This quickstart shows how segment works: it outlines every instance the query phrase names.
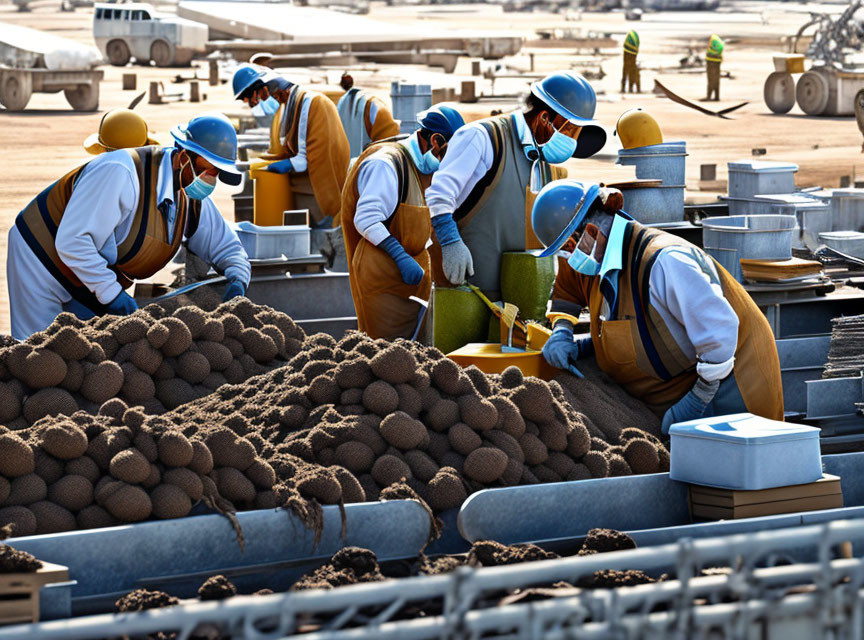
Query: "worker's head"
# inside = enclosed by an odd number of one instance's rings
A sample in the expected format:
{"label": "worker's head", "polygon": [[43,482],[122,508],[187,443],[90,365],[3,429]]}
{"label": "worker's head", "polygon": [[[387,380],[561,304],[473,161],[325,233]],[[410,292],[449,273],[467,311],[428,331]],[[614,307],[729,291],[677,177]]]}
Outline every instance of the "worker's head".
{"label": "worker's head", "polygon": [[92,134],[84,141],[84,147],[87,152],[94,155],[119,149],[134,148],[151,145],[159,145],[158,141],[149,137],[147,124],[141,116],[127,108],[118,108],[107,112],[103,116],[97,133]]}
{"label": "worker's head", "polygon": [[572,157],[585,158],[592,156],[604,146],[606,139],[606,132],[594,119],[596,96],[591,84],[581,75],[570,71],[554,73],[531,85],[531,91],[526,100],[525,119],[544,159],[553,164],[559,164]]}
{"label": "worker's head", "polygon": [[639,108],[626,111],[619,119],[616,125],[616,133],[624,149],[631,149],[663,143],[663,137],[659,125],[651,115]]}
{"label": "worker's head", "polygon": [[542,253],[543,257],[562,252],[572,268],[586,275],[595,275],[604,256],[609,233],[616,215],[623,205],[623,197],[620,191],[591,183],[583,183],[576,180],[566,179],[551,182],[542,189],[535,200],[532,211],[532,225],[536,235],[546,248]]}
{"label": "worker's head", "polygon": [[256,106],[261,98],[261,90],[264,86],[263,79],[266,73],[266,69],[250,64],[243,64],[235,72],[232,81],[232,87],[235,95],[235,99],[241,100],[251,107]]}
{"label": "worker's head", "polygon": [[354,80],[352,76],[347,72],[343,73],[340,79],[340,87],[346,92],[353,88],[354,84]]}
{"label": "worker's head", "polygon": [[180,186],[190,198],[202,200],[212,193],[218,179],[227,184],[237,186],[243,177],[236,167],[237,149],[237,135],[231,122],[222,113],[210,112],[193,118],[188,124],[175,127],[171,132],[178,150],[174,157],[174,165],[180,172]]}
{"label": "worker's head", "polygon": [[417,136],[420,152],[426,156],[431,155],[438,162],[432,162],[436,168],[445,155],[449,141],[458,129],[465,124],[462,115],[454,108],[443,105],[437,105],[417,114],[418,127]]}

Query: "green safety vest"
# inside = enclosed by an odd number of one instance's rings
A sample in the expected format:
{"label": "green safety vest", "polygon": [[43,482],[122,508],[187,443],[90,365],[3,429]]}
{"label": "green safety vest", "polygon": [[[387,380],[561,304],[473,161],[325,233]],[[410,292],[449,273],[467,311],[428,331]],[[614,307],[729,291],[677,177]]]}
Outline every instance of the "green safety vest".
{"label": "green safety vest", "polygon": [[706,56],[706,60],[712,62],[721,62],[724,46],[723,40],[718,35],[712,35],[709,41]]}
{"label": "green safety vest", "polygon": [[627,35],[623,44],[623,48],[626,53],[630,53],[634,55],[638,54],[640,41],[637,33],[632,29]]}

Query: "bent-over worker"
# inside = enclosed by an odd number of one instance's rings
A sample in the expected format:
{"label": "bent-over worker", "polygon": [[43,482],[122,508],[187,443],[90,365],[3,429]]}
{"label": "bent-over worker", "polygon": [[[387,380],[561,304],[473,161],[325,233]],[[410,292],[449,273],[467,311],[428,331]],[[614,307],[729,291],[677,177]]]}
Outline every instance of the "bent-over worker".
{"label": "bent-over worker", "polygon": [[355,86],[352,75],[346,73],[341,77],[340,85],[346,93],[342,96],[337,104],[337,110],[350,146],[350,154],[352,158],[358,157],[369,144],[395,136],[399,134],[399,124],[394,120],[391,112],[379,98],[370,95]]}
{"label": "bent-over worker", "polygon": [[146,121],[139,115],[130,109],[118,108],[106,112],[101,119],[98,130],[86,138],[83,144],[86,151],[91,155],[95,155],[120,149],[159,145],[158,141],[150,137]]}
{"label": "bent-over worker", "polygon": [[271,161],[266,170],[281,174],[291,174],[298,182],[308,180],[318,207],[309,211],[317,228],[333,227],[341,205],[341,194],[347,174],[350,157],[349,144],[334,103],[324,94],[304,89],[269,70],[265,71],[251,65],[244,65],[234,75],[235,97],[254,107],[272,97],[280,104],[273,118],[270,131],[270,148],[263,158]]}
{"label": "bent-over worker", "polygon": [[423,191],[448,149],[448,142],[465,121],[456,110],[446,106],[437,106],[418,114],[419,129],[405,140],[373,144],[360,157],[350,172],[343,195],[341,215],[349,266],[350,283],[360,330],[375,338],[412,338],[420,326],[420,306],[409,298],[415,297],[425,302],[429,300],[432,282],[430,257],[426,247],[431,235],[431,225]]}
{"label": "bent-over worker", "polygon": [[47,327],[64,309],[84,318],[108,313],[125,316],[138,308],[133,298],[124,291],[134,280],[148,278],[168,264],[182,244],[223,273],[228,282],[225,299],[245,294],[250,278],[250,264],[239,240],[209,197],[218,180],[237,186],[241,177],[235,166],[237,143],[235,130],[224,114],[212,113],[199,116],[170,131],[176,147],[147,146],[104,153],[62,177],[37,196],[17,217],[8,237],[7,274],[11,312],[12,335],[20,340]]}
{"label": "bent-over worker", "polygon": [[605,145],[606,133],[593,118],[596,106],[596,96],[592,87],[581,75],[566,71],[552,74],[532,85],[523,110],[470,123],[456,133],[448,146],[448,152],[425,194],[442,257],[442,273],[436,275],[436,283],[459,285],[467,279],[494,300],[499,299],[502,252],[526,250],[526,209],[530,212],[529,188],[533,162],[539,159],[541,172],[572,157],[588,158]]}
{"label": "bent-over worker", "polygon": [[721,70],[721,66],[725,43],[717,34],[712,34],[709,40],[706,53],[707,96],[707,100],[712,101],[719,101],[719,93]]}
{"label": "bent-over worker", "polygon": [[629,92],[633,94],[635,86],[635,93],[641,92],[641,83],[640,72],[637,61],[640,44],[639,34],[634,30],[630,30],[626,36],[623,45],[623,67],[621,83],[621,93]]}
{"label": "bent-over worker", "polygon": [[[642,226],[620,209],[624,201],[620,192],[573,180],[561,180],[547,185],[538,195],[531,215],[535,233],[547,248],[543,255],[559,254],[559,267],[548,316],[554,327],[542,353],[551,366],[566,369],[593,352],[601,369],[661,417],[664,434],[671,424],[718,413],[726,414],[744,410],[770,419],[783,420],[783,398],[778,353],[769,323],[743,287],[701,249],[667,232]],[[574,325],[583,307],[590,311],[590,337],[574,339]]]}

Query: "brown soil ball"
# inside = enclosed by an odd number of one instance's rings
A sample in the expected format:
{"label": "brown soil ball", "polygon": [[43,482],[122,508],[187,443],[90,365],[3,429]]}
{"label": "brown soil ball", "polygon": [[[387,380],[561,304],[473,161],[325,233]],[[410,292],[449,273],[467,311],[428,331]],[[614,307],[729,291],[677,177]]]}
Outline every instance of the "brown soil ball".
{"label": "brown soil ball", "polygon": [[203,484],[199,475],[187,468],[175,468],[166,470],[161,481],[168,485],[173,485],[180,488],[194,501],[200,500],[203,495]]}
{"label": "brown soil ball", "polygon": [[104,486],[96,495],[98,501],[112,516],[123,522],[136,522],[145,520],[151,516],[153,504],[147,493],[139,487],[133,486],[121,481],[115,481]]}
{"label": "brown soil ball", "polygon": [[668,472],[670,469],[670,455],[668,451],[663,447],[658,447],[658,453],[659,461],[658,472]]}
{"label": "brown soil ball", "polygon": [[521,386],[523,384],[524,378],[521,370],[515,366],[509,366],[502,373],[500,379],[501,386],[506,389],[514,389]]}
{"label": "brown soil ball", "polygon": [[372,477],[379,486],[386,487],[404,478],[408,479],[412,477],[412,473],[410,468],[407,463],[393,455],[388,454],[378,458],[373,465],[371,472]]}
{"label": "brown soil ball", "polygon": [[234,356],[228,348],[217,342],[207,341],[200,341],[197,345],[201,355],[205,357],[212,371],[223,371],[228,368],[232,361]]}
{"label": "brown soil ball", "polygon": [[353,474],[345,469],[340,467],[332,467],[331,469],[340,484],[342,497],[345,504],[361,503],[366,501],[366,494],[361,484]]}
{"label": "brown soil ball", "polygon": [[272,338],[264,334],[258,329],[249,327],[243,330],[240,335],[239,339],[244,348],[245,352],[253,358],[258,363],[266,363],[272,361],[278,355],[278,347]]}
{"label": "brown soil ball", "polygon": [[161,473],[159,467],[154,464],[150,464],[150,471],[148,477],[141,483],[144,488],[150,489],[158,485],[161,481]]}
{"label": "brown soil ball", "polygon": [[590,449],[591,442],[590,435],[586,427],[582,424],[572,425],[567,435],[567,444],[566,451],[569,456],[574,459],[578,459],[585,455]]}
{"label": "brown soil ball", "polygon": [[176,467],[185,467],[191,462],[194,453],[192,445],[188,438],[182,433],[178,431],[170,431],[163,434],[157,441],[158,453],[159,460],[166,465]]}
{"label": "brown soil ball", "polygon": [[244,328],[243,321],[235,315],[225,315],[221,317],[221,322],[223,326],[223,330],[226,337],[236,338],[240,335]]}
{"label": "brown soil ball", "polygon": [[413,418],[417,418],[420,414],[423,408],[422,401],[420,394],[414,387],[408,384],[400,384],[396,386],[396,390],[399,396],[399,400],[398,409],[404,412]]}
{"label": "brown soil ball", "polygon": [[535,465],[531,467],[532,472],[541,483],[553,483],[560,482],[564,479],[544,463],[540,465]]}
{"label": "brown soil ball", "polygon": [[508,457],[508,463],[506,468],[500,479],[500,483],[505,486],[514,486],[520,484],[521,479],[524,471],[524,464],[516,459]]}
{"label": "brown soil ball", "polygon": [[11,492],[11,484],[7,479],[0,476],[0,504],[6,501],[9,496]]}
{"label": "brown soil ball", "polygon": [[133,346],[129,361],[142,371],[151,376],[158,370],[163,361],[163,354],[157,349],[145,338],[136,342]]}
{"label": "brown soil ball", "polygon": [[210,473],[213,469],[214,465],[212,455],[209,449],[205,443],[199,440],[192,440],[191,443],[193,450],[193,455],[192,459],[187,465],[189,469],[200,475],[205,475]]}
{"label": "brown soil ball", "polygon": [[128,410],[128,406],[121,398],[112,398],[101,405],[99,409],[98,415],[103,416],[107,416],[118,422],[122,422],[123,416]]}
{"label": "brown soil ball", "polygon": [[150,499],[152,503],[152,514],[157,518],[162,519],[179,518],[187,516],[191,509],[191,500],[185,491],[181,488],[172,484],[160,484],[150,492]]}
{"label": "brown soil ball", "polygon": [[574,471],[576,467],[576,463],[567,454],[560,452],[550,452],[549,457],[545,464],[548,467],[557,475],[564,479]]}
{"label": "brown soil ball", "polygon": [[446,432],[452,426],[460,421],[460,413],[459,406],[455,401],[447,399],[441,399],[428,411],[425,420],[431,429],[438,432]]}
{"label": "brown soil ball", "polygon": [[417,362],[412,353],[400,345],[392,345],[374,356],[370,362],[372,371],[377,377],[394,385],[408,382],[412,380],[417,369]]}
{"label": "brown soil ball", "polygon": [[535,378],[526,378],[521,387],[515,389],[511,398],[520,410],[524,419],[539,423],[552,422],[556,417],[553,408],[554,399],[547,383]]}
{"label": "brown soil ball", "polygon": [[525,422],[515,404],[508,398],[501,396],[494,396],[488,399],[495,407],[498,412],[498,421],[495,428],[506,433],[518,440],[525,432]]}
{"label": "brown soil ball", "polygon": [[76,392],[80,390],[84,380],[84,367],[80,361],[69,361],[67,364],[67,373],[60,386],[70,392]]}
{"label": "brown soil ball", "polygon": [[117,453],[131,446],[131,442],[126,434],[115,430],[106,431],[96,436],[90,441],[87,451],[87,455],[91,458],[103,469],[107,470],[111,460]]}
{"label": "brown soil ball", "polygon": [[439,512],[459,507],[467,498],[467,494],[461,478],[456,470],[450,467],[443,467],[436,474],[429,483],[427,492],[429,505],[434,511]]}
{"label": "brown soil ball", "polygon": [[76,361],[85,359],[91,351],[91,343],[78,331],[70,327],[63,327],[46,341],[45,347],[55,352],[65,360],[70,361]]}
{"label": "brown soil ball", "polygon": [[60,385],[67,373],[67,366],[65,361],[59,354],[47,349],[35,349],[21,361],[20,373],[13,371],[30,389],[40,389]]}
{"label": "brown soil ball", "polygon": [[256,456],[256,452],[253,445],[245,439],[238,436],[232,431],[228,429],[221,429],[212,431],[206,435],[206,443],[212,455],[213,461],[216,466],[229,467],[244,471],[252,464]]}
{"label": "brown soil ball", "polygon": [[460,422],[452,426],[448,432],[448,440],[452,448],[461,455],[467,455],[481,446],[482,440],[478,434],[467,425]]}
{"label": "brown soil ball", "polygon": [[85,367],[86,374],[80,390],[81,394],[90,401],[100,404],[117,395],[122,387],[124,381],[121,367],[114,362],[104,361],[90,369]]}
{"label": "brown soil ball", "polygon": [[210,317],[205,323],[200,336],[203,341],[208,341],[217,343],[221,343],[225,337],[224,327],[221,321]]}
{"label": "brown soil ball", "polygon": [[[102,475],[97,465],[92,459],[86,456],[81,457],[67,462],[63,470],[66,475],[76,475],[83,476],[92,483],[97,482]],[[59,480],[59,475],[54,481]],[[38,472],[38,463],[37,465],[37,474]]]}
{"label": "brown soil ball", "polygon": [[487,400],[471,395],[466,395],[459,398],[458,404],[462,421],[476,431],[484,431],[492,429],[496,426],[498,419],[498,415],[497,410],[493,404]]}
{"label": "brown soil ball", "polygon": [[464,389],[462,381],[463,377],[462,371],[458,364],[449,359],[445,358],[438,361],[434,364],[430,373],[433,384],[441,391],[453,396],[459,396]]}
{"label": "brown soil ball", "polygon": [[2,433],[0,437],[0,475],[10,478],[26,475],[34,472],[35,466],[33,450],[23,439],[16,435],[9,433]]}
{"label": "brown soil ball", "polygon": [[382,419],[380,427],[380,433],[387,442],[400,449],[407,450],[418,448],[424,448],[428,443],[428,433],[423,423],[412,418],[404,412],[398,411]]}
{"label": "brown soil ball", "polygon": [[122,345],[133,343],[145,337],[149,328],[148,323],[138,316],[132,316],[120,320],[113,328],[113,334],[118,343]]}
{"label": "brown soil ball", "polygon": [[154,327],[160,325],[168,330],[168,336],[162,345],[158,346],[154,344],[149,331],[147,336],[155,348],[161,348],[162,353],[166,356],[175,357],[188,350],[192,343],[192,335],[185,323],[178,318],[170,317],[159,321]]}
{"label": "brown soil ball", "polygon": [[606,455],[609,465],[609,477],[615,477],[631,475],[633,473],[630,467],[622,456],[615,453],[608,453],[607,451]]}
{"label": "brown soil ball", "polygon": [[234,596],[237,592],[236,588],[228,579],[221,575],[217,575],[207,579],[198,590],[198,595],[201,601],[213,601],[226,599]]}
{"label": "brown soil ball", "polygon": [[177,375],[191,384],[197,384],[203,381],[210,373],[211,369],[207,358],[201,353],[191,351],[187,351],[178,358],[177,370]]}
{"label": "brown soil ball", "polygon": [[112,458],[109,465],[109,470],[112,476],[117,479],[132,484],[139,484],[145,481],[150,474],[150,464],[143,454],[136,449],[132,448],[121,451]]}
{"label": "brown soil ball", "polygon": [[[87,357],[86,361],[93,364],[98,364],[105,360],[107,357],[104,347],[100,344],[92,344],[90,352]],[[113,341],[114,345],[118,344],[112,339],[114,338],[109,336],[109,340]]]}
{"label": "brown soil ball", "polygon": [[236,359],[222,372],[229,384],[238,384],[246,380],[247,377],[244,369],[241,363]]}
{"label": "brown soil ball", "polygon": [[193,387],[186,381],[176,377],[165,380],[161,380],[156,383],[156,396],[165,407],[169,409],[173,409],[197,399],[198,395]]}
{"label": "brown soil ball", "polygon": [[438,461],[441,467],[450,467],[456,470],[461,474],[463,473],[465,461],[466,457],[453,451],[447,451]]}
{"label": "brown soil ball", "polygon": [[303,496],[314,498],[324,504],[336,504],[342,499],[341,486],[335,474],[328,469],[321,468],[311,470],[297,482],[297,488]]}
{"label": "brown soil ball", "polygon": [[397,410],[399,399],[397,391],[387,382],[380,380],[372,383],[364,390],[362,400],[365,407],[369,410],[383,417],[388,415]]}
{"label": "brown soil ball", "polygon": [[63,460],[71,460],[81,457],[87,451],[88,441],[85,432],[73,422],[66,420],[53,422],[40,430],[40,446],[48,453],[56,458]]}
{"label": "brown soil ball", "polygon": [[34,453],[34,470],[47,484],[51,484],[64,475],[64,468],[61,462],[38,447]]}
{"label": "brown soil ball", "polygon": [[74,515],[67,509],[48,501],[39,501],[27,507],[32,511],[36,518],[36,534],[39,535],[57,533],[75,530],[77,525]]}
{"label": "brown soil ball", "polygon": [[551,422],[539,424],[539,438],[547,447],[550,451],[562,451],[566,450],[568,443],[566,426],[556,420]]}
{"label": "brown soil ball", "polygon": [[658,473],[660,465],[660,460],[656,446],[646,439],[632,439],[627,443],[624,453],[624,457],[628,465],[635,474],[643,474]]}
{"label": "brown soil ball", "polygon": [[227,384],[227,380],[224,375],[218,372],[212,371],[201,384],[209,390],[214,391],[223,385]]}
{"label": "brown soil ball", "polygon": [[518,441],[524,455],[525,463],[529,465],[535,465],[544,463],[548,458],[549,453],[547,447],[538,437],[526,432]]}
{"label": "brown soil ball", "polygon": [[373,502],[379,499],[380,490],[377,484],[370,474],[362,474],[358,477],[358,481],[363,489],[366,496],[366,501],[370,501]]}
{"label": "brown soil ball", "polygon": [[71,415],[78,410],[78,404],[69,392],[59,388],[54,387],[42,389],[29,397],[25,401],[23,407],[24,418],[31,424],[46,416]]}
{"label": "brown soil ball", "polygon": [[240,471],[232,467],[222,467],[214,470],[211,475],[215,481],[220,494],[232,502],[241,504],[250,503],[254,501],[256,493],[253,483]]}
{"label": "brown soil ball", "polygon": [[22,402],[20,391],[20,383],[12,383],[0,382],[0,423],[5,425],[14,420],[21,414]]}
{"label": "brown soil ball", "polygon": [[28,507],[14,506],[0,509],[0,526],[5,526],[9,524],[14,524],[13,535],[19,537],[34,535],[38,526],[35,515]]}
{"label": "brown soil ball", "polygon": [[499,479],[503,474],[506,469],[508,462],[507,455],[502,451],[496,448],[488,447],[481,447],[470,453],[466,458],[464,466],[464,474],[471,479],[484,484],[489,484]]}
{"label": "brown soil ball", "polygon": [[587,466],[581,463],[576,463],[574,468],[567,476],[564,480],[571,481],[576,481],[583,480],[591,478],[591,473],[588,469]]}
{"label": "brown soil ball", "polygon": [[525,462],[525,457],[518,440],[504,432],[496,430],[491,430],[483,433],[484,438],[488,440],[491,444],[505,452],[508,457],[517,461],[521,464]]}
{"label": "brown soil ball", "polygon": [[207,315],[201,308],[194,306],[185,306],[177,309],[172,315],[186,324],[193,338],[194,339],[200,336],[208,319]]}
{"label": "brown soil ball", "polygon": [[244,472],[249,479],[260,489],[270,489],[275,485],[277,480],[275,471],[271,465],[264,459],[258,457],[253,462]]}
{"label": "brown soil ball", "polygon": [[176,372],[173,365],[177,363],[174,358],[164,359],[153,375],[154,382],[172,379],[172,378],[176,377]]}
{"label": "brown soil ball", "polygon": [[[135,436],[133,440],[134,447],[139,450],[146,460],[150,463],[155,463],[158,458],[158,447],[155,439],[151,434],[143,432],[138,432]],[[130,414],[128,411],[126,415]]]}
{"label": "brown soil ball", "polygon": [[45,499],[47,495],[47,487],[45,481],[34,473],[14,478],[11,482],[11,488],[10,493],[3,506],[26,506]]}
{"label": "brown soil ball", "polygon": [[142,403],[154,397],[156,390],[155,384],[151,376],[140,370],[131,363],[123,363],[122,368],[124,375],[124,382],[120,392],[125,399],[131,403]]}
{"label": "brown soil ball", "polygon": [[254,504],[255,509],[276,509],[280,507],[282,503],[275,491],[271,490],[266,490],[257,492]]}
{"label": "brown soil ball", "polygon": [[420,395],[422,404],[422,411],[428,411],[443,398],[436,388],[430,386],[420,391]]}
{"label": "brown soil ball", "polygon": [[79,529],[85,529],[104,528],[116,525],[118,521],[99,505],[92,504],[80,510],[76,516],[76,522]]}
{"label": "brown soil ball", "polygon": [[363,473],[370,470],[375,460],[375,454],[371,448],[362,442],[349,441],[341,444],[335,450],[335,463],[345,468],[354,473]]}
{"label": "brown soil ball", "polygon": [[53,484],[48,489],[48,499],[52,502],[61,506],[73,512],[77,512],[83,509],[92,503],[94,495],[92,482],[85,477],[78,475],[67,475],[62,478]]}
{"label": "brown soil ball", "polygon": [[225,337],[221,342],[232,354],[232,358],[238,358],[243,355],[244,351],[242,344],[237,340],[230,337]]}
{"label": "brown soil ball", "polygon": [[582,462],[588,469],[591,474],[592,478],[597,478],[608,477],[609,473],[609,464],[607,458],[602,452],[596,451],[590,451],[583,457]]}
{"label": "brown soil ball", "polygon": [[423,482],[429,482],[439,470],[439,466],[435,462],[425,451],[415,450],[406,451],[405,458],[414,477]]}
{"label": "brown soil ball", "polygon": [[322,375],[315,378],[309,386],[306,393],[309,399],[316,405],[334,404],[338,403],[341,395],[341,388],[332,378],[327,375]]}

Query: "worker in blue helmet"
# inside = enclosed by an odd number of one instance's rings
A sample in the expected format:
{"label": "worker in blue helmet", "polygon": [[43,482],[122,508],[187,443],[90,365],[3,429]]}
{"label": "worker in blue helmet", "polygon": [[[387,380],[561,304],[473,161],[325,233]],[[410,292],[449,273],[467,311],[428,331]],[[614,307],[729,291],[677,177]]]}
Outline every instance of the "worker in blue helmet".
{"label": "worker in blue helmet", "polygon": [[85,318],[103,314],[127,315],[138,309],[135,300],[125,291],[134,280],[148,278],[167,265],[182,244],[227,277],[225,299],[244,294],[251,275],[249,260],[236,235],[209,198],[218,181],[237,186],[242,178],[236,167],[237,135],[230,121],[222,114],[209,112],[173,129],[174,147],[147,146],[104,153],[72,171],[47,188],[19,213],[8,237],[7,272],[13,337],[21,339],[46,328],[63,309]]}
{"label": "worker in blue helmet", "polygon": [[449,141],[465,122],[454,108],[442,105],[433,107],[417,115],[419,129],[405,140],[373,143],[360,156],[349,173],[342,197],[341,219],[349,268],[350,283],[360,330],[375,338],[393,339],[398,337],[411,338],[416,335],[425,316],[423,307],[410,298],[425,302],[429,300],[432,281],[431,258],[426,248],[432,232],[424,191],[447,151]]}
{"label": "worker in blue helmet", "polygon": [[279,102],[271,95],[263,95],[264,80],[270,71],[268,68],[250,64],[243,64],[238,67],[232,78],[232,87],[235,99],[242,100],[248,104],[259,126],[269,127],[275,114],[279,108]]}
{"label": "worker in blue helmet", "polygon": [[[560,180],[543,187],[534,204],[531,217],[535,234],[547,248],[543,255],[559,255],[559,265],[548,314],[554,329],[542,352],[546,360],[557,368],[577,370],[579,359],[594,355],[601,369],[660,416],[663,433],[674,423],[712,415],[746,411],[775,420],[783,420],[783,397],[777,348],[768,321],[741,285],[701,249],[667,232],[643,226],[621,210],[623,198],[619,191],[572,180]],[[583,309],[590,311],[590,335],[574,337],[574,328]]]}
{"label": "worker in blue helmet", "polygon": [[477,286],[495,301],[500,298],[500,266],[502,252],[526,250],[527,216],[533,196],[530,187],[532,173],[539,175],[552,175],[549,165],[558,165],[572,158],[586,158],[598,152],[605,145],[606,133],[594,119],[596,98],[593,88],[580,74],[567,71],[552,74],[532,84],[530,93],[522,110],[471,123],[460,130],[449,144],[449,152],[425,194],[441,254],[442,272],[435,275],[437,285],[460,285],[465,280]]}

